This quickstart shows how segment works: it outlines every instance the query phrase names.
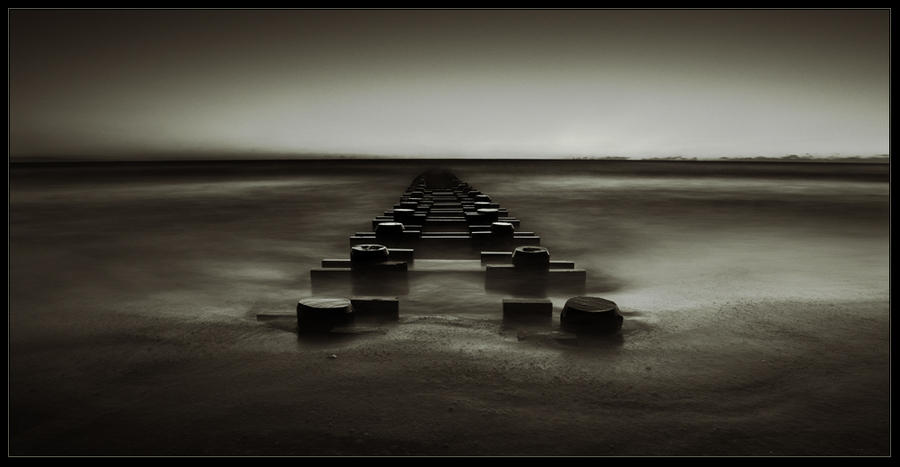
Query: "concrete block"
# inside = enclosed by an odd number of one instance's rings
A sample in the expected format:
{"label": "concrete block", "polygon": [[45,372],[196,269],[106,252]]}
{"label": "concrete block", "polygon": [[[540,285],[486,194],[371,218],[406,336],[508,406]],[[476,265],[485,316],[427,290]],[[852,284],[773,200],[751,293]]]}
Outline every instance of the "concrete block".
{"label": "concrete block", "polygon": [[429,232],[452,231],[468,230],[468,222],[463,218],[429,218],[425,220],[423,227],[423,231]]}
{"label": "concrete block", "polygon": [[421,233],[419,230],[405,229],[402,223],[381,223],[376,228],[374,233],[375,237],[380,242],[383,240],[387,242],[391,241],[396,242],[404,242],[409,243],[417,240]]}
{"label": "concrete block", "polygon": [[[469,232],[491,232],[491,225],[469,225]],[[536,233],[525,231],[519,231],[514,233],[514,237],[534,237]]]}
{"label": "concrete block", "polygon": [[485,290],[496,291],[521,296],[544,296],[549,291],[578,293],[584,290],[586,273],[584,269],[552,269],[520,268],[507,264],[485,264]]}
{"label": "concrete block", "polygon": [[431,237],[452,236],[471,236],[470,232],[464,231],[434,231],[430,232],[423,232],[421,237]]}
{"label": "concrete block", "polygon": [[408,269],[408,263],[401,261],[387,261],[379,263],[358,263],[351,260],[351,268],[354,272],[359,271],[375,271],[386,274],[391,273],[405,273]]}
{"label": "concrete block", "polygon": [[399,318],[399,300],[395,298],[369,297],[354,297],[350,300],[357,318],[390,318],[395,319]]}
{"label": "concrete block", "polygon": [[418,213],[414,210],[410,209],[394,209],[392,215],[394,222],[399,222],[405,225],[409,224],[422,225],[427,215]]}
{"label": "concrete block", "polygon": [[392,261],[405,262],[409,264],[413,264],[414,260],[414,254],[415,250],[410,248],[389,248],[389,257]]}
{"label": "concrete block", "polygon": [[453,209],[455,208],[444,208],[440,209],[433,209],[429,211],[427,218],[437,218],[444,217],[461,218],[465,219],[465,211],[461,208]]}
{"label": "concrete block", "polygon": [[494,237],[491,231],[473,231],[470,235],[473,243],[476,247],[483,248],[487,247],[491,242]]}
{"label": "concrete block", "polygon": [[505,323],[520,322],[530,323],[534,324],[541,323],[549,325],[552,324],[552,301],[548,299],[532,298],[528,299],[524,298],[510,298],[508,299],[503,299],[503,319]]}
{"label": "concrete block", "polygon": [[499,218],[496,210],[491,211],[487,209],[479,209],[474,212],[466,212],[466,220],[469,225],[489,225],[493,222],[497,221]]}
{"label": "concrete block", "polygon": [[511,264],[512,252],[499,251],[481,251],[481,262],[484,264]]}
{"label": "concrete block", "polygon": [[565,291],[573,293],[579,293],[583,291],[586,281],[586,270],[572,268],[570,269],[550,269],[547,277],[549,286],[555,291]]}
{"label": "concrete block", "polygon": [[[411,265],[414,261],[414,249],[388,248],[389,253],[388,258],[394,262],[404,262]],[[352,263],[350,259],[323,259],[321,262],[321,268],[351,268]]]}

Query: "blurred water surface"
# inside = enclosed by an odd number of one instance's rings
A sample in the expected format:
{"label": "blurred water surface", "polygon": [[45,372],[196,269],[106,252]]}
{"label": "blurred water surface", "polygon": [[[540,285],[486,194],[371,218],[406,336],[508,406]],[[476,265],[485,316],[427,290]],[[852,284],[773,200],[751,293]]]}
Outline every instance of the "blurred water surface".
{"label": "blurred water surface", "polygon": [[[881,455],[890,451],[889,188],[887,167],[861,164],[663,163],[424,161],[420,160],[271,163],[83,164],[10,168],[9,227],[10,444],[13,455],[108,455],[333,454],[323,446],[338,446],[343,453],[381,455],[387,446],[393,453],[503,455]],[[401,298],[401,322],[385,331],[314,343],[297,339],[293,319],[256,322],[257,312],[293,312],[298,299],[312,295],[309,271],[326,258],[348,258],[352,233],[371,230],[371,219],[392,206],[415,176],[435,166],[448,168],[521,219],[521,230],[537,232],[553,259],[573,261],[588,274],[584,293],[616,301],[626,319],[621,336],[598,342],[532,335],[500,325],[502,292],[487,291],[477,275],[441,274],[411,283]],[[556,320],[568,294],[550,293]]]}
{"label": "blurred water surface", "polygon": [[[432,167],[419,161],[381,163],[304,164],[133,168],[105,165],[12,169],[10,193],[10,287],[12,305],[48,295],[89,296],[95,293],[131,305],[123,308],[139,313],[141,300],[172,301],[171,313],[200,318],[248,317],[261,308],[291,308],[296,299],[311,294],[308,271],[325,258],[348,258],[350,234],[371,230],[371,219],[392,206],[415,176]],[[834,164],[829,168],[807,163],[808,173],[796,164],[759,164],[742,171],[726,163],[718,174],[706,164],[677,163],[645,165],[557,164],[537,167],[509,162],[504,165],[456,161],[455,174],[487,194],[521,221],[521,229],[538,233],[554,259],[574,261],[588,272],[587,293],[607,296],[631,308],[657,310],[763,295],[784,298],[840,298],[863,290],[872,299],[888,294],[889,186],[868,167]],[[497,315],[489,305],[502,297],[486,295],[480,285],[454,279],[413,288],[406,299],[419,313]],[[206,306],[184,306],[202,296]],[[564,303],[565,296],[554,296],[555,303]]]}

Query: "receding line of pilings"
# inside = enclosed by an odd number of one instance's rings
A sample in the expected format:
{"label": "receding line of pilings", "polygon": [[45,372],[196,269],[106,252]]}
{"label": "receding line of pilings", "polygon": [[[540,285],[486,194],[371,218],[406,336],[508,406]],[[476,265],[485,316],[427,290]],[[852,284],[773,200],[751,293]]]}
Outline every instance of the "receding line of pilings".
{"label": "receding line of pilings", "polygon": [[[534,298],[535,294],[543,296],[549,288],[564,289],[570,286],[583,289],[586,277],[585,270],[575,268],[574,262],[551,260],[548,250],[540,245],[540,238],[533,232],[518,232],[519,221],[484,194],[446,172],[442,177],[452,177],[456,188],[430,189],[420,175],[392,208],[373,220],[373,232],[357,232],[351,239],[351,259],[324,259],[321,267],[311,270],[313,288],[320,281],[331,281],[349,276],[353,279],[354,292],[374,292],[366,295],[403,294],[408,293],[407,272],[417,257],[437,257],[449,259],[480,257],[485,274],[485,288],[531,297],[503,299],[504,322],[530,321],[552,323],[552,302],[545,298]],[[349,301],[342,299],[302,299],[297,310],[298,326],[319,329],[333,324],[326,316],[334,314],[334,325],[350,324],[354,308],[366,315],[399,317],[398,298],[356,297]],[[570,331],[599,332],[616,332],[621,328],[622,318],[615,303],[598,297],[572,297],[560,313],[563,327]]]}
{"label": "receding line of pilings", "polygon": [[456,188],[430,189],[421,176],[407,188],[396,205],[373,220],[373,232],[359,232],[351,238],[351,246],[373,241],[386,243],[390,246],[408,247],[416,244],[423,253],[429,253],[428,248],[443,248],[458,249],[467,247],[476,249],[493,247],[507,249],[517,245],[539,245],[541,239],[532,232],[516,232],[519,222],[497,203],[492,202],[491,198],[454,177]]}

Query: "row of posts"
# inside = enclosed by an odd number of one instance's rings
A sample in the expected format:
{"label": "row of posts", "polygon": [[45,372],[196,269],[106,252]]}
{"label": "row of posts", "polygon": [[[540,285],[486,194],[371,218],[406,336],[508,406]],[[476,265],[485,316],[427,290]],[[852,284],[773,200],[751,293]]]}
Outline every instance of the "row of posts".
{"label": "row of posts", "polygon": [[[319,284],[328,285],[349,278],[355,295],[361,293],[378,295],[382,298],[328,299],[301,300],[297,310],[298,322],[302,331],[351,324],[355,316],[399,317],[399,300],[383,296],[408,292],[408,272],[416,259],[480,259],[484,269],[486,289],[526,297],[503,299],[503,321],[552,322],[552,302],[545,297],[549,290],[584,290],[585,270],[574,268],[574,263],[566,261],[551,261],[549,251],[540,245],[540,238],[532,232],[517,232],[519,220],[511,216],[488,196],[446,172],[431,171],[417,177],[394,206],[373,220],[373,232],[357,232],[351,239],[350,260],[323,260],[322,267],[313,269],[311,275],[314,292]],[[622,317],[614,303],[600,298],[578,296],[568,301],[560,316],[563,328],[610,332],[621,327]]]}

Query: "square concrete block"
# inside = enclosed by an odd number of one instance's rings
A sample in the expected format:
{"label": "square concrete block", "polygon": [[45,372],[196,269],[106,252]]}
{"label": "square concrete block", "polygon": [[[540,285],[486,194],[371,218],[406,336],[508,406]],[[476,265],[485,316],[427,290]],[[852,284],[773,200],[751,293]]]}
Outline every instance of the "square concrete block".
{"label": "square concrete block", "polygon": [[552,325],[552,315],[553,307],[552,302],[548,299],[534,298],[503,299],[503,321],[507,324],[519,324],[548,326]]}
{"label": "square concrete block", "polygon": [[380,263],[355,263],[351,261],[351,268],[355,274],[358,272],[365,274],[369,274],[375,272],[382,274],[401,273],[405,274],[408,270],[408,263],[400,261],[388,261]]}
{"label": "square concrete block", "polygon": [[481,251],[481,262],[484,264],[511,264],[512,258],[512,251]]}
{"label": "square concrete block", "polygon": [[395,318],[399,317],[399,300],[395,298],[365,297],[355,297],[350,300],[355,312],[361,317],[391,317]]}
{"label": "square concrete block", "polygon": [[503,311],[504,319],[522,317],[531,317],[552,318],[552,301],[548,299],[532,298],[514,298],[512,299],[503,299]]}
{"label": "square concrete block", "polygon": [[543,297],[550,291],[557,292],[582,292],[585,286],[586,278],[585,269],[540,269],[518,268],[512,265],[500,264],[485,264],[485,284],[486,290],[495,291],[511,295],[528,297],[532,296]]}
{"label": "square concrete block", "polygon": [[432,232],[439,231],[457,231],[468,230],[468,224],[464,218],[427,218],[424,225],[424,230]]}
{"label": "square concrete block", "polygon": [[400,261],[409,263],[413,263],[414,259],[414,249],[394,248],[389,248],[389,258],[394,261]]}
{"label": "square concrete block", "polygon": [[[352,272],[350,267],[324,267],[322,268],[314,268],[310,270],[311,280],[315,281],[319,279],[324,280],[342,278],[348,277]],[[347,260],[348,266],[349,266],[349,260]]]}

